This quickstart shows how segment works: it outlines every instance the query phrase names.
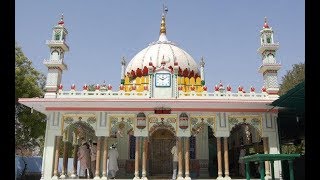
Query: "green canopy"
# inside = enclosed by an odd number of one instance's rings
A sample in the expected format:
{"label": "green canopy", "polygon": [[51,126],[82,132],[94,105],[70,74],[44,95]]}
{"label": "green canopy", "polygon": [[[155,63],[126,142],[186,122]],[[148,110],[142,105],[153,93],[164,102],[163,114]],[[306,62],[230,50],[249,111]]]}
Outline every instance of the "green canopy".
{"label": "green canopy", "polygon": [[272,106],[281,107],[297,110],[296,111],[304,112],[305,110],[305,81],[302,82],[298,84],[287,92],[287,93],[281,96],[276,100],[271,103]]}

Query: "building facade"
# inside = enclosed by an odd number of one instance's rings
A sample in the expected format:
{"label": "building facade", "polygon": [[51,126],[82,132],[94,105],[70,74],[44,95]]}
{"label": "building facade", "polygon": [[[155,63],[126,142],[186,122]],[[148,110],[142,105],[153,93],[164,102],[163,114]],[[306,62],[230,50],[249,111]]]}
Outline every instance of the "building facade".
{"label": "building facade", "polygon": [[[257,91],[253,86],[247,93],[242,86],[234,88],[221,83],[214,86],[214,90],[210,91],[205,82],[205,62],[203,57],[198,64],[189,54],[167,38],[166,25],[166,13],[161,16],[159,39],[151,43],[144,49],[135,55],[128,64],[124,58],[121,61],[121,83],[117,91],[110,85],[96,84],[93,91],[87,84],[78,90],[74,84],[69,88],[64,88],[61,82],[63,71],[67,69],[64,59],[64,54],[70,50],[65,38],[69,34],[64,23],[63,17],[53,29],[51,40],[46,41],[50,51],[50,58],[44,62],[48,69],[44,98],[20,98],[19,102],[31,108],[47,115],[47,120],[42,168],[42,179],[75,179],[79,177],[77,170],[78,164],[76,152],[82,140],[92,140],[97,142],[96,169],[94,173],[94,179],[108,179],[107,166],[107,156],[109,148],[112,144],[116,144],[119,152],[119,174],[124,175],[129,179],[153,179],[166,177],[171,179],[172,171],[172,162],[171,147],[176,143],[178,151],[178,172],[177,179],[209,178],[216,179],[245,178],[240,174],[239,155],[241,149],[246,149],[246,154],[263,153],[279,153],[279,148],[277,124],[277,109],[269,105],[278,98],[278,92],[279,88],[277,79],[278,71],[281,67],[276,61],[275,54],[280,45],[274,42],[272,29],[266,20],[260,32],[260,39],[261,45],[258,50],[262,58],[262,63],[259,69],[264,81],[263,87]],[[279,162],[275,162],[275,176],[279,178],[281,173],[281,166]],[[74,158],[73,169],[67,169],[68,158]],[[266,177],[270,177],[270,164],[265,162]],[[58,166],[61,156],[63,160],[63,166],[60,171]],[[257,168],[253,163],[252,168],[254,173]]]}

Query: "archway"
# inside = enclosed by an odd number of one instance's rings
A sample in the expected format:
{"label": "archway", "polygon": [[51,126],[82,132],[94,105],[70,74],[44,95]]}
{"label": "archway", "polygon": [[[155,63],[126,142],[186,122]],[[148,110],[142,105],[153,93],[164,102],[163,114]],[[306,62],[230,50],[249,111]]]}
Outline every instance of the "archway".
{"label": "archway", "polygon": [[149,166],[151,176],[155,176],[163,178],[169,178],[172,173],[172,160],[171,149],[175,142],[175,137],[172,131],[169,130],[165,128],[161,128],[157,129],[151,134],[150,139],[150,168]]}
{"label": "archway", "polygon": [[[244,178],[245,176],[240,173],[239,162],[239,157],[240,151],[241,149],[245,149],[245,155],[249,155],[259,153],[264,153],[263,150],[263,144],[260,133],[255,127],[248,123],[239,123],[232,128],[230,132],[230,135],[228,139],[229,155],[229,160],[230,176],[233,177],[240,178]],[[250,164],[250,169],[251,177],[254,178],[259,178],[258,165],[253,163],[254,164]]]}

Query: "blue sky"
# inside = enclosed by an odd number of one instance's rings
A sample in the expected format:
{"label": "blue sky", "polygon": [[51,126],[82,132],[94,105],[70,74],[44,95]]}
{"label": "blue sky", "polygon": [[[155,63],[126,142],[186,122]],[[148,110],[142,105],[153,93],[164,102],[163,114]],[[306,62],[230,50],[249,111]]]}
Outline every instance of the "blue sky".
{"label": "blue sky", "polygon": [[206,81],[209,91],[213,91],[213,87],[221,81],[225,85],[230,84],[233,92],[241,84],[247,92],[251,85],[260,90],[263,85],[263,79],[258,69],[262,62],[261,56],[256,52],[260,45],[259,33],[264,23],[264,17],[267,17],[269,25],[273,28],[275,42],[279,42],[280,47],[276,55],[277,61],[281,63],[282,67],[279,72],[278,77],[279,84],[288,70],[292,69],[292,65],[305,61],[305,4],[304,0],[258,1],[251,0],[233,1],[219,1],[207,0],[197,1],[177,0],[173,1],[163,0],[125,0],[69,1],[15,0],[15,34],[16,42],[21,46],[24,53],[33,63],[34,67],[41,72],[48,73],[43,61],[49,58],[49,49],[44,42],[51,39],[52,29],[58,22],[63,12],[65,25],[68,30],[67,43],[71,50],[65,54],[65,62],[69,69],[63,73],[62,83],[67,90],[74,83],[79,90],[85,84],[102,84],[104,81],[117,89],[120,84],[120,72],[121,68],[120,61],[124,55],[128,63],[134,55],[158,39],[161,19],[162,7],[165,2],[168,8],[167,20],[167,37],[187,52],[199,63],[201,56],[205,58],[205,71]]}

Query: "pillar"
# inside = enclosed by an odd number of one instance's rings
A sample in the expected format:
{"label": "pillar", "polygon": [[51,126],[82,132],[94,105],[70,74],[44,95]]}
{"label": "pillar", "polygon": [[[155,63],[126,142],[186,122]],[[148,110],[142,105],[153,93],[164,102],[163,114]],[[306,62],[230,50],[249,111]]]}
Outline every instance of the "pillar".
{"label": "pillar", "polygon": [[221,149],[221,137],[217,137],[216,140],[217,138],[217,152],[218,168],[218,175],[217,180],[223,180],[222,173],[222,164]]}
{"label": "pillar", "polygon": [[[265,175],[266,173],[265,178],[266,180],[271,178],[270,173],[270,168],[269,161],[265,161]],[[263,137],[262,140],[263,138],[263,142],[264,154],[269,154],[268,148],[269,150],[268,143],[268,137]]]}
{"label": "pillar", "polygon": [[62,172],[60,178],[63,179],[67,177],[68,171],[67,173],[68,161],[68,141],[64,141],[63,157],[63,163]]}
{"label": "pillar", "polygon": [[147,137],[144,137],[143,145],[142,160],[142,179],[147,180],[146,173],[147,156],[147,149],[148,141]]}
{"label": "pillar", "polygon": [[189,137],[185,137],[185,180],[191,180],[190,175],[189,167],[190,165],[190,144]]}
{"label": "pillar", "polygon": [[100,179],[99,175],[100,173],[100,153],[101,141],[101,137],[99,137],[101,136],[97,137],[97,146],[96,161],[96,168],[95,175],[94,179]]}
{"label": "pillar", "polygon": [[140,147],[139,149],[140,145],[140,138],[138,137],[136,137],[136,141],[135,152],[135,170],[134,177],[135,175],[134,179],[140,179],[139,174],[139,153],[140,155],[139,151]]}
{"label": "pillar", "polygon": [[103,169],[102,178],[100,179],[107,180],[107,167],[108,151],[108,137],[105,136],[104,138],[104,142],[103,155]]}
{"label": "pillar", "polygon": [[182,160],[183,156],[182,155],[182,140],[180,136],[178,139],[178,175],[177,179],[180,180],[178,179],[183,179],[182,174],[182,162],[183,164]]}
{"label": "pillar", "polygon": [[58,179],[58,173],[59,157],[59,151],[60,143],[62,136],[56,136],[55,151],[55,155],[54,168],[53,175],[52,179]]}
{"label": "pillar", "polygon": [[78,144],[74,144],[73,160],[73,170],[71,176],[71,178],[76,178],[77,176],[77,169],[78,157],[77,153],[78,149]]}
{"label": "pillar", "polygon": [[228,180],[226,179],[231,180],[230,176],[229,175],[229,166],[228,151],[228,137],[223,137],[224,141],[224,158],[225,172],[224,171],[225,176],[224,179],[226,180]]}

